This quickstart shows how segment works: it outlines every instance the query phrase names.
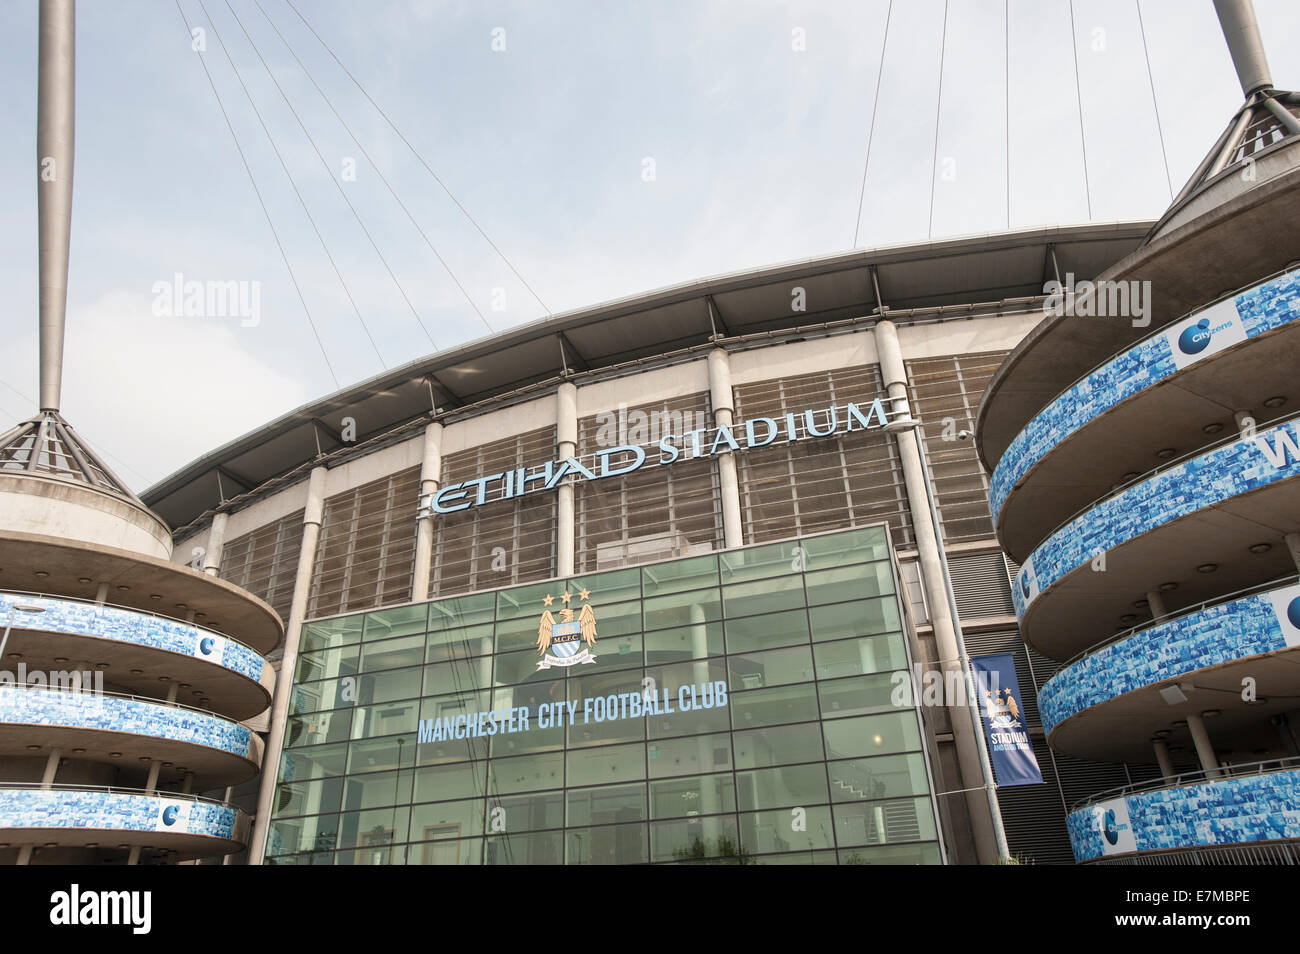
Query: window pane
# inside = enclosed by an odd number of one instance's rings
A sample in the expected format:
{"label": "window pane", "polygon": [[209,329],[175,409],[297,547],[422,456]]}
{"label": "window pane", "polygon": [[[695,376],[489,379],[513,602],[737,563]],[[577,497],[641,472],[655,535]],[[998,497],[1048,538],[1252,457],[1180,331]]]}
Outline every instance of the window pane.
{"label": "window pane", "polygon": [[711,860],[720,863],[739,858],[739,842],[736,818],[729,815],[653,823],[650,828],[653,861],[706,862]]}
{"label": "window pane", "polygon": [[646,819],[646,789],[644,784],[636,784],[584,789],[568,790],[567,826],[639,821]]}
{"label": "window pane", "polygon": [[[788,806],[801,807],[829,801],[825,768],[821,763],[737,772],[736,780],[738,804],[741,809],[758,809]],[[787,812],[787,824],[791,821],[791,814]]]}
{"label": "window pane", "polygon": [[572,786],[644,779],[645,775],[645,758],[644,745],[632,744],[570,751],[566,755],[567,783]]}
{"label": "window pane", "polygon": [[895,699],[905,704],[908,674],[903,671],[883,673],[819,683],[819,692],[823,717],[859,715],[892,710],[904,707],[895,703]]}
{"label": "window pane", "polygon": [[928,798],[909,798],[885,801],[840,803],[834,806],[837,838],[840,846],[884,844],[902,841],[935,840],[936,836],[930,804]]}
{"label": "window pane", "polygon": [[813,806],[802,809],[802,816],[786,810],[756,812],[739,816],[742,847],[746,854],[834,848],[829,807]]}
{"label": "window pane", "polygon": [[822,759],[822,740],[819,723],[811,723],[735,733],[735,755],[736,767],[744,769],[811,761]]}
{"label": "window pane", "polygon": [[813,664],[811,648],[805,645],[796,647],[730,656],[728,666],[731,686],[738,690],[759,688],[790,683],[811,681],[813,677]]}
{"label": "window pane", "polygon": [[731,767],[731,735],[726,733],[712,734],[650,742],[648,746],[648,759],[650,778],[658,778],[712,772]]}
{"label": "window pane", "polygon": [[650,808],[652,818],[667,818],[704,815],[735,810],[735,784],[731,773],[714,774],[650,782]]}
{"label": "window pane", "polygon": [[902,669],[906,668],[906,657],[902,634],[886,634],[878,636],[815,644],[814,650],[817,678],[824,679]]}
{"label": "window pane", "polygon": [[723,654],[723,624],[718,622],[647,632],[644,637],[644,643],[647,663],[651,665]]}
{"label": "window pane", "polygon": [[614,865],[646,863],[649,859],[647,828],[644,823],[632,825],[617,825],[575,830],[570,828],[566,833],[566,864],[587,864]]}
{"label": "window pane", "polygon": [[829,720],[822,724],[828,756],[833,758],[885,754],[920,749],[920,740],[915,712],[908,711],[863,717]]}
{"label": "window pane", "polygon": [[727,650],[732,653],[743,652],[799,643],[808,641],[809,635],[807,610],[797,609],[792,611],[728,620],[725,625]]}
{"label": "window pane", "polygon": [[813,684],[798,684],[788,686],[742,692],[734,692],[731,696],[732,717],[736,729],[815,720],[819,717],[817,696]]}
{"label": "window pane", "polygon": [[919,752],[909,754],[832,762],[828,766],[833,801],[855,801],[925,794],[929,790],[923,757]]}
{"label": "window pane", "polygon": [[832,640],[841,638],[900,630],[901,626],[895,596],[811,607],[809,613],[814,641]]}

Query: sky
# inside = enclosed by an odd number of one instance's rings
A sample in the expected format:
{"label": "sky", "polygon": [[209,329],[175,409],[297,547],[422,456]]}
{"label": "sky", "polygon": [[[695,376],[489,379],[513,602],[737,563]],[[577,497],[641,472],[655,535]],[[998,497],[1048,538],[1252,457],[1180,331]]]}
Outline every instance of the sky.
{"label": "sky", "polygon": [[[62,413],[137,493],[198,457],[298,406],[420,356],[557,313],[709,276],[845,251],[1042,225],[1157,218],[1209,148],[1243,98],[1209,0],[1073,0],[1033,0],[828,0],[787,4],[757,0],[466,0],[82,0],[78,7],[76,164]],[[9,290],[0,358],[0,414],[14,423],[35,413],[37,388],[36,1],[4,0],[0,10],[0,282]],[[1300,89],[1300,8],[1291,0],[1255,0],[1275,86]],[[201,289],[237,282],[246,306],[173,307],[192,281]]]}

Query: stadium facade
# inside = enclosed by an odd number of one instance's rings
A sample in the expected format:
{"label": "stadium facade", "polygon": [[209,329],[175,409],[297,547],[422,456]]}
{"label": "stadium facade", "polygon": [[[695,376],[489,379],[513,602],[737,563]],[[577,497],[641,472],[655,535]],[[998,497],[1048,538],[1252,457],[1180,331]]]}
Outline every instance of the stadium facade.
{"label": "stadium facade", "polygon": [[[1218,5],[1248,101],[1161,220],[1061,226],[851,252],[703,280],[551,317],[426,357],[309,404],[211,452],[134,498],[57,413],[70,192],[42,192],[42,396],[40,413],[0,440],[0,610],[8,620],[0,697],[0,859],[25,863],[218,860],[284,864],[667,863],[952,863],[1290,859],[1297,815],[1292,660],[1297,532],[1289,495],[1300,442],[1287,411],[1294,363],[1298,102],[1270,86],[1247,3]],[[994,785],[967,673],[971,657],[1010,653],[1023,694],[1016,714],[1038,760],[1041,785]],[[41,122],[63,135],[40,143],[71,161],[71,3],[43,0]],[[103,674],[97,691],[48,684],[59,669]],[[932,674],[947,693],[915,691]]]}
{"label": "stadium facade", "polygon": [[[999,792],[1000,818],[992,816],[971,709],[893,698],[903,673],[960,670],[964,654],[1015,652],[1022,686],[1039,685],[1051,670],[1019,640],[1008,565],[996,540],[971,432],[987,380],[1043,319],[1044,285],[1068,274],[1095,277],[1140,247],[1151,222],[1045,229],[846,254],[703,281],[537,322],[421,360],[302,408],[204,457],[146,493],[150,506],[176,528],[174,561],[195,561],[264,599],[289,621],[272,722],[260,805],[247,807],[266,821],[252,855],[279,863],[680,860],[996,861],[1000,821],[1012,851],[1045,862],[1071,859],[1064,819],[1072,793],[1151,778],[1154,768],[1051,759],[1028,691],[1025,716],[1047,783]],[[675,711],[564,726],[538,724],[553,705],[625,696],[640,687],[656,700],[666,690]],[[539,631],[545,616],[596,662],[540,666]],[[727,705],[681,712],[677,691],[724,682]],[[583,605],[595,615],[595,645],[579,638]]]}

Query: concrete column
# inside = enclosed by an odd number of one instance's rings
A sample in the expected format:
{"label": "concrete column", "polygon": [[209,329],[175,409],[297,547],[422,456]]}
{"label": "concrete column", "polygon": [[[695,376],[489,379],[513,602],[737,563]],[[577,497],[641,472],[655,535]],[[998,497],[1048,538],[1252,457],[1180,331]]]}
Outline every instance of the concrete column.
{"label": "concrete column", "polygon": [[1169,751],[1167,743],[1163,738],[1154,738],[1152,743],[1158,765],[1160,769],[1162,777],[1169,778],[1176,774]]}
{"label": "concrete column", "polygon": [[103,605],[106,601],[108,596],[110,585],[108,582],[102,582],[98,584],[95,599],[96,604]]}
{"label": "concrete column", "polygon": [[203,571],[206,575],[215,576],[219,575],[229,514],[220,511],[213,518],[204,552],[204,564]]}
{"label": "concrete column", "polygon": [[53,787],[61,757],[61,749],[54,748],[47,759],[47,763],[42,777],[41,788],[47,790]]}
{"label": "concrete column", "polygon": [[[574,490],[571,478],[565,478],[558,488],[557,511],[557,575],[561,577],[573,576],[575,567],[575,519]],[[560,461],[576,455],[577,439],[576,386],[566,381],[557,388],[557,457]]]}
{"label": "concrete column", "polygon": [[1300,571],[1300,533],[1289,533],[1285,535],[1284,540],[1297,571]]}
{"label": "concrete column", "polygon": [[249,855],[249,864],[260,865],[264,861],[289,703],[300,639],[315,563],[317,544],[321,527],[327,470],[324,466],[317,466],[311,472],[304,516],[303,536],[280,669],[277,679],[259,789],[256,814]]}
{"label": "concrete column", "polygon": [[1153,620],[1165,616],[1167,612],[1162,594],[1157,589],[1153,589],[1146,592],[1146,597]]}
{"label": "concrete column", "polygon": [[1207,777],[1216,778],[1220,775],[1217,758],[1201,715],[1197,714],[1191,714],[1186,717],[1188,725],[1196,750],[1201,768],[1206,773]]}
{"label": "concrete column", "polygon": [[[960,646],[947,592],[947,586],[925,478],[918,435],[914,430],[896,432],[896,436],[918,553],[918,567],[930,610],[931,621],[945,686],[953,679],[967,686]],[[948,706],[961,778],[959,788],[967,790],[965,799],[980,864],[996,864],[999,859],[997,824],[993,817],[996,795],[985,780],[977,731],[969,706]],[[874,333],[883,381],[894,412],[901,417],[909,416],[906,373],[895,325],[887,319],[875,324]]]}
{"label": "concrete column", "polygon": [[[151,763],[148,778],[144,790],[146,793],[151,794],[155,791],[161,767],[161,762],[154,759]],[[133,846],[130,851],[127,864],[132,866],[137,865],[141,850],[141,846]]]}
{"label": "concrete column", "polygon": [[[436,526],[434,516],[431,512],[418,517],[412,595],[412,602],[427,601],[428,595]],[[442,437],[444,428],[440,422],[432,422],[426,427],[424,435],[420,491],[421,497],[436,493],[440,487]]]}
{"label": "concrete column", "polygon": [[[47,790],[53,787],[61,757],[61,749],[55,748],[48,756],[41,783],[41,788]],[[29,865],[34,846],[26,845],[20,849],[16,864],[22,866]]]}
{"label": "concrete column", "polygon": [[[743,535],[737,465],[734,453],[727,447],[717,455],[725,548],[743,547]],[[734,425],[734,404],[729,355],[724,349],[718,348],[709,353],[708,364],[711,403],[714,422],[717,427],[726,427],[729,431]]]}
{"label": "concrete column", "polygon": [[1253,426],[1259,423],[1250,410],[1239,410],[1234,412],[1234,421],[1239,433],[1246,427],[1248,423]]}

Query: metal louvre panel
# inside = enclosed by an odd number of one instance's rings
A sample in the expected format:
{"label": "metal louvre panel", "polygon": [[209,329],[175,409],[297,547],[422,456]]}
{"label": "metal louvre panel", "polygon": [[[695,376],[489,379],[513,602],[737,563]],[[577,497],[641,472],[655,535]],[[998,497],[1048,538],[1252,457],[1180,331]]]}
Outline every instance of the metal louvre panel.
{"label": "metal louvre panel", "polygon": [[[539,490],[511,500],[498,500],[435,518],[435,547],[430,572],[429,596],[448,595],[548,578],[554,573],[554,530],[556,515],[556,493]],[[441,482],[446,486],[484,475],[522,468],[533,469],[555,458],[556,429],[551,425],[443,457]]]}
{"label": "metal louvre panel", "polygon": [[[689,442],[677,441],[686,452],[672,467],[649,467],[624,476],[575,483],[575,566],[580,573],[633,565],[658,559],[712,551],[722,547],[721,505],[716,463],[713,459],[688,460]],[[578,453],[589,466],[597,450],[629,443],[644,446],[650,458],[658,455],[657,441],[668,434],[681,434],[710,424],[709,393],[700,392],[633,407],[624,406],[580,419],[578,430]]]}
{"label": "metal louvre panel", "polygon": [[955,437],[960,430],[974,432],[974,418],[988,381],[1009,352],[995,351],[974,354],[921,359],[906,362],[910,399],[915,413],[924,423],[924,440],[945,540],[950,543],[993,537],[993,528],[987,501],[988,480],[979,462],[972,437],[964,440]]}
{"label": "metal louvre panel", "polygon": [[420,467],[414,467],[326,499],[313,579],[310,616],[324,616],[410,600]]}
{"label": "metal louvre panel", "polygon": [[[894,440],[882,431],[859,431],[835,436],[744,451],[738,455],[741,502],[746,544],[882,521],[888,522],[896,545],[906,545],[913,539],[901,469]],[[779,419],[790,410],[814,410],[819,428],[826,425],[828,407],[843,408],[848,402],[869,403],[883,393],[878,368],[870,365],[752,383],[734,388],[736,426],[759,416]]]}
{"label": "metal louvre panel", "polygon": [[1015,611],[1009,581],[1001,552],[994,551],[988,553],[948,556],[949,569],[958,610],[962,619],[996,616],[1014,615]]}
{"label": "metal louvre panel", "polygon": [[302,539],[304,510],[300,510],[226,543],[222,551],[220,575],[224,579],[252,593],[267,602],[286,621],[291,605]]}

